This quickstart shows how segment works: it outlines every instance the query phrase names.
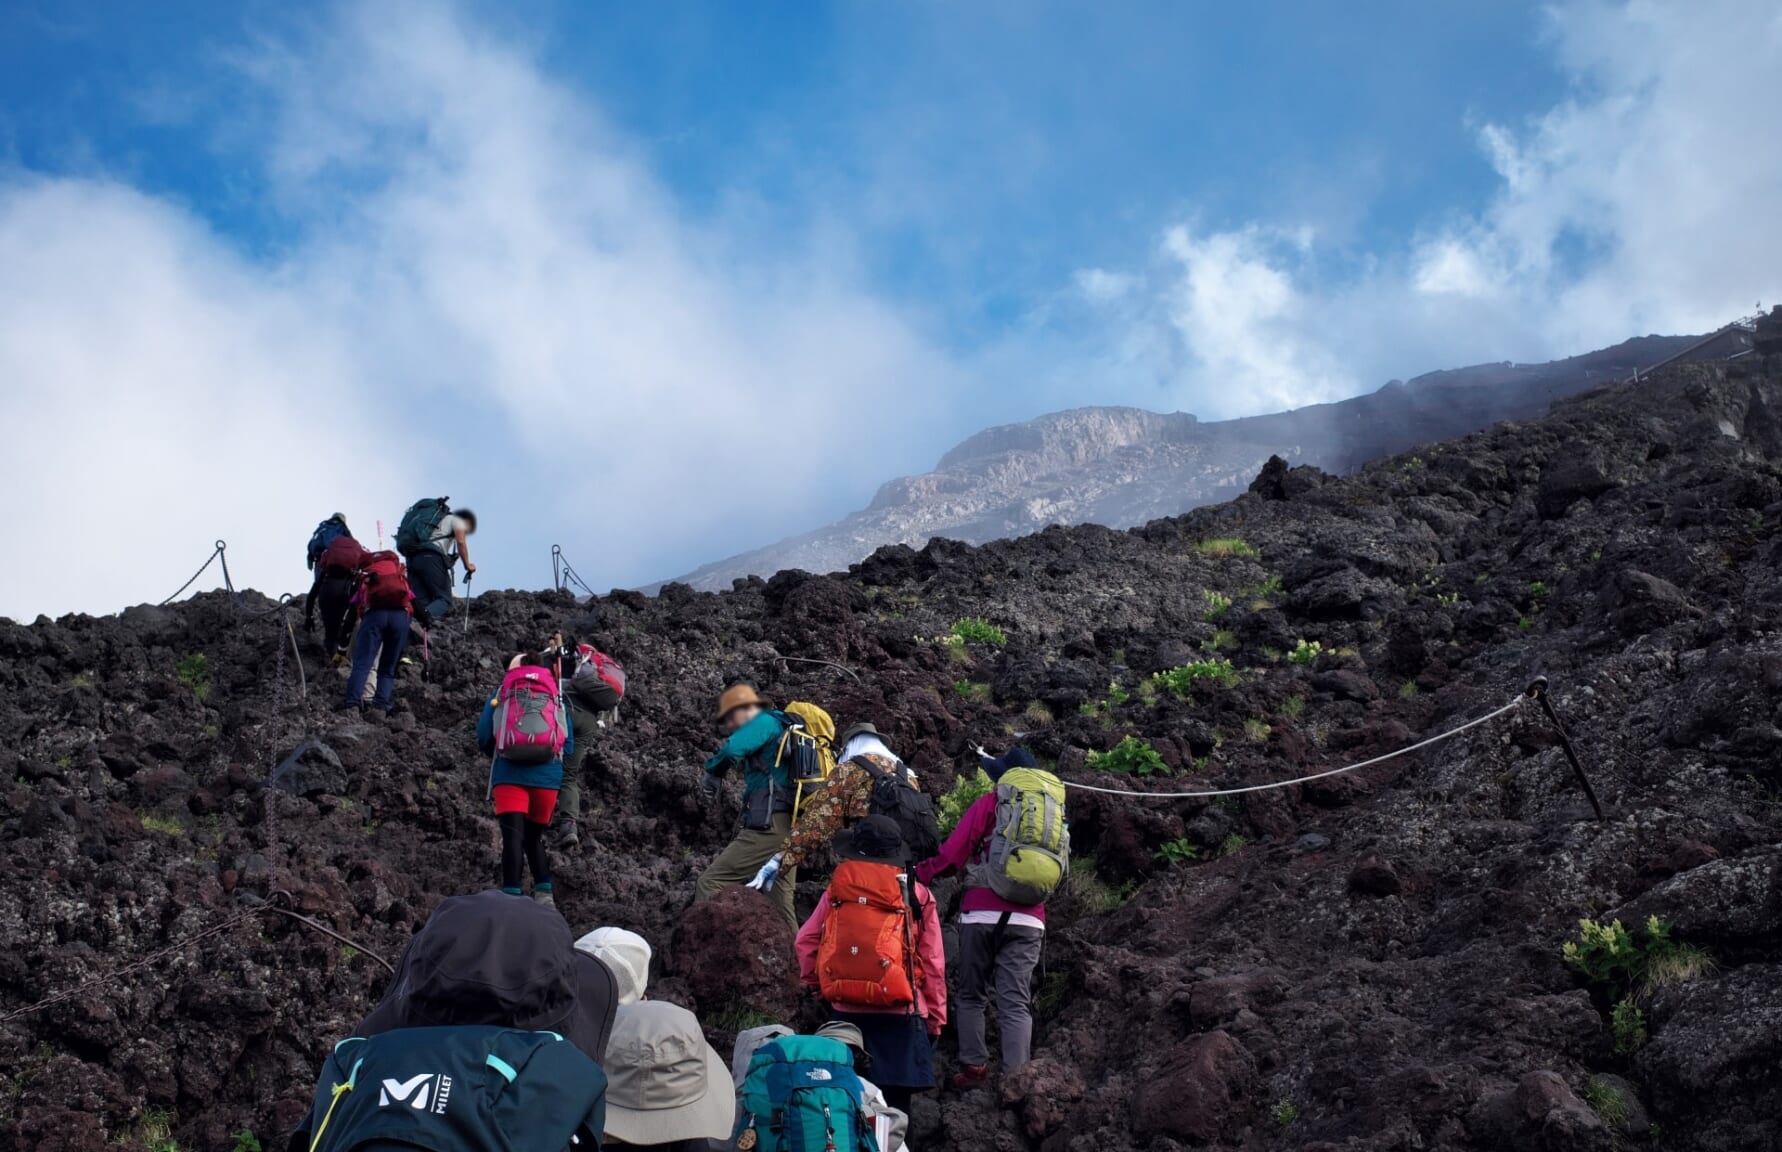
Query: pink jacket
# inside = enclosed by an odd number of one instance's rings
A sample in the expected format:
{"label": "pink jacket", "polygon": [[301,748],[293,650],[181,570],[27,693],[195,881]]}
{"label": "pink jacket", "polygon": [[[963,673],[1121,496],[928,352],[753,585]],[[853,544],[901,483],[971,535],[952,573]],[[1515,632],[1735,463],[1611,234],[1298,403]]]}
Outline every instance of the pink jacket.
{"label": "pink jacket", "polygon": [[[928,1033],[939,1035],[947,1019],[946,966],[940,919],[932,893],[919,882],[914,889],[921,912],[916,924],[916,944],[921,970],[917,996],[917,1010],[925,1019]],[[827,887],[814,912],[797,934],[795,945],[802,981],[809,987],[818,988],[817,956],[821,933],[831,904]],[[901,1013],[903,1009],[832,1002],[832,1009],[852,1013]]]}
{"label": "pink jacket", "polygon": [[[964,873],[969,865],[979,862],[985,855],[994,828],[997,797],[993,791],[974,802],[967,810],[936,856],[918,865],[915,872],[922,883],[955,873]],[[1045,904],[1021,905],[1002,899],[989,888],[967,886],[960,904],[961,912],[985,911],[1023,913],[1045,922]]]}

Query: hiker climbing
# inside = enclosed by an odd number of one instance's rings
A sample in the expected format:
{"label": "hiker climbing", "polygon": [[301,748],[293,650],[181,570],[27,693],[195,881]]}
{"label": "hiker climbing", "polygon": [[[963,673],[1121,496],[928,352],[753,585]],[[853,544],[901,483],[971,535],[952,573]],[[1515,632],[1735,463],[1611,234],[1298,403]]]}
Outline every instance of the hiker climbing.
{"label": "hiker climbing", "polygon": [[1030,1058],[1032,1023],[1032,976],[1040,958],[1045,924],[1045,902],[1069,873],[1069,833],[1064,817],[1065,788],[1056,776],[1040,769],[1027,749],[1017,746],[998,758],[982,757],[982,766],[996,786],[968,808],[938,854],[916,866],[916,877],[924,883],[963,870],[966,887],[959,913],[957,1020],[961,1069],[948,1084],[955,1090],[969,1090],[989,1082],[990,1059],[986,1041],[986,1009],[992,992],[997,1000],[1004,1074],[1019,1068]]}
{"label": "hiker climbing", "polygon": [[514,897],[523,894],[523,872],[530,866],[534,901],[554,905],[554,887],[544,839],[552,818],[563,777],[564,757],[574,751],[574,734],[565,717],[558,681],[542,654],[524,652],[514,656],[497,691],[485,704],[477,727],[478,745],[491,758],[490,789],[501,837],[501,888]]}
{"label": "hiker climbing", "polygon": [[724,1062],[707,1042],[698,1019],[686,1009],[664,1001],[644,1001],[619,1008],[605,1068],[610,1079],[605,1114],[606,1148],[650,1149],[656,1152],[723,1152],[734,1127],[737,1102]]}
{"label": "hiker climbing", "polygon": [[396,674],[408,641],[413,602],[406,571],[399,555],[386,551],[363,555],[353,600],[361,616],[353,646],[352,666],[343,698],[336,706],[339,711],[365,708],[365,689],[375,669],[376,681],[369,707],[387,714],[393,711]]}
{"label": "hiker climbing", "polygon": [[355,611],[353,599],[359,573],[368,554],[346,528],[344,519],[337,515],[316,530],[319,537],[329,525],[338,528],[314,560],[315,580],[305,602],[305,630],[312,630],[311,610],[319,605],[323,628],[323,653],[336,662],[344,659],[351,637]]}
{"label": "hiker climbing", "polygon": [[921,791],[918,777],[885,743],[873,723],[856,722],[843,733],[839,761],[825,779],[799,801],[791,833],[783,851],[763,865],[749,886],[771,892],[782,868],[797,868],[840,831],[871,814],[890,817],[896,824],[913,859],[925,859],[939,850],[940,838],[931,798]]}
{"label": "hiker climbing", "polygon": [[449,615],[453,602],[453,564],[462,561],[467,580],[478,570],[469,553],[468,537],[477,531],[476,515],[468,508],[452,509],[448,498],[423,498],[408,509],[400,522],[395,539],[396,549],[409,563],[416,594],[415,618],[423,628],[429,628]]}
{"label": "hiker climbing", "polygon": [[[322,564],[323,555],[334,541],[343,537],[350,538],[350,532],[344,514],[336,512],[318,524],[308,542],[306,553],[307,568],[313,573],[312,583],[304,602],[304,632],[313,633],[316,607],[323,602],[323,590],[327,570]],[[323,603],[323,618],[325,628],[329,618],[327,607]],[[325,647],[331,656],[334,652],[334,646],[326,643]],[[350,601],[351,591],[349,579],[346,598]]]}
{"label": "hiker climbing", "polygon": [[[702,873],[696,884],[695,900],[711,899],[726,887],[748,884],[783,848],[791,829],[796,789],[790,733],[803,725],[788,713],[778,712],[748,684],[735,684],[720,696],[716,720],[726,740],[705,765],[702,787],[707,799],[714,802],[721,796],[723,779],[733,765],[741,763],[744,770],[743,809],[739,833]],[[770,895],[789,926],[798,927],[793,903],[797,869],[785,867]]]}
{"label": "hiker climbing", "polygon": [[[737,1126],[731,1148],[755,1152],[899,1152],[908,1116],[890,1109],[879,1090],[864,1079],[855,1061],[855,1051],[865,1052],[860,1030],[833,1022],[813,1036],[801,1036],[780,1025],[765,1026],[739,1034],[732,1069],[737,1095]],[[881,1119],[886,1139],[880,1140],[874,1124]]]}
{"label": "hiker climbing", "polygon": [[565,1149],[578,1142],[593,1148],[601,1130],[607,1078],[599,1066],[613,1033],[616,1006],[611,975],[601,962],[571,947],[567,925],[553,911],[490,892],[445,899],[406,948],[382,1000],[349,1037],[336,1044],[323,1067],[310,1111],[289,1146],[316,1152],[367,1147]]}
{"label": "hiker climbing", "polygon": [[574,736],[573,751],[566,754],[564,776],[558,804],[557,843],[561,849],[574,850],[580,846],[581,776],[583,765],[594,751],[598,733],[610,723],[615,723],[627,683],[624,668],[614,659],[590,644],[565,643],[559,638],[555,644],[564,658],[573,660],[573,671],[562,686]]}
{"label": "hiker climbing", "polygon": [[802,982],[820,992],[836,1020],[858,1026],[872,1063],[873,1076],[891,1106],[908,1113],[912,1094],[934,1086],[931,1037],[939,1035],[948,1017],[945,960],[939,916],[932,893],[908,874],[909,856],[894,820],[873,814],[837,836],[834,845],[839,863],[812,916],[799,931],[795,944]]}

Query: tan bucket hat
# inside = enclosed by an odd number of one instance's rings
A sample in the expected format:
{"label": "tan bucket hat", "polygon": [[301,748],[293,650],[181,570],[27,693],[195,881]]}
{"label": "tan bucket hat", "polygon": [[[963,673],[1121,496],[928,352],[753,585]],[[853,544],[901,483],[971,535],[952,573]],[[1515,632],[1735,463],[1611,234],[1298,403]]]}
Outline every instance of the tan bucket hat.
{"label": "tan bucket hat", "polygon": [[728,1140],[733,1133],[736,1101],[728,1067],[706,1041],[697,1019],[690,1011],[664,1001],[644,1001],[619,1008],[603,1066],[608,1077],[605,1135],[633,1146],[668,1144],[685,1140]]}
{"label": "tan bucket hat", "polygon": [[749,705],[756,705],[768,710],[773,706],[765,699],[758,695],[754,686],[746,683],[739,683],[727,689],[720,697],[716,719],[720,724],[735,709]]}

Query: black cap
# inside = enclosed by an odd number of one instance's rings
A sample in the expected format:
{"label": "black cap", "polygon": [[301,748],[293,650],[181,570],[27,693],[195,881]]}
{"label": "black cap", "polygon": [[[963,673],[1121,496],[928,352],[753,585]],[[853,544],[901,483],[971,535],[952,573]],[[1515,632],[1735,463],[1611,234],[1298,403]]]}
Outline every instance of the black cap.
{"label": "black cap", "polygon": [[982,768],[993,781],[999,780],[1007,770],[1015,768],[1033,768],[1038,766],[1034,757],[1025,747],[1015,746],[1007,751],[1000,757],[981,756],[980,760]]}
{"label": "black cap", "polygon": [[909,859],[898,825],[890,817],[876,815],[865,818],[835,837],[834,847],[838,858],[904,866]]}

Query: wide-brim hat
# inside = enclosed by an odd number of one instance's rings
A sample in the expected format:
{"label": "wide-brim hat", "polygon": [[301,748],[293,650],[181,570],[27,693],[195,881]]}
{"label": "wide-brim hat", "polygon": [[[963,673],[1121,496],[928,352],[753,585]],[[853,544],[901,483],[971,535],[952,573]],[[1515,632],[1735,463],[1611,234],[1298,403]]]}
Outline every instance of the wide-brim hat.
{"label": "wide-brim hat", "polygon": [[848,743],[857,736],[866,735],[883,736],[873,723],[861,721],[852,724],[843,731],[837,743],[837,747],[845,748]]}
{"label": "wide-brim hat", "polygon": [[575,941],[575,948],[602,961],[612,971],[617,983],[618,1002],[622,1005],[640,1002],[646,994],[653,952],[649,944],[641,935],[622,927],[599,927]]}
{"label": "wide-brim hat", "polygon": [[754,686],[745,683],[732,686],[721,695],[718,706],[716,719],[720,724],[737,708],[752,705],[771,710],[772,704],[758,694]]}
{"label": "wide-brim hat", "polygon": [[866,1047],[863,1032],[857,1024],[845,1021],[833,1020],[821,1026],[816,1032],[816,1036],[837,1040],[858,1053],[866,1053]]}
{"label": "wide-brim hat", "polygon": [[833,841],[834,851],[839,859],[905,866],[908,862],[908,850],[896,824],[890,817],[876,815],[865,818],[838,834]]}
{"label": "wide-brim hat", "polygon": [[706,1041],[698,1021],[690,1011],[664,1001],[645,1001],[620,1008],[607,1052],[606,1136],[633,1146],[668,1144],[686,1140],[728,1140],[734,1131],[736,1098],[728,1067]]}

